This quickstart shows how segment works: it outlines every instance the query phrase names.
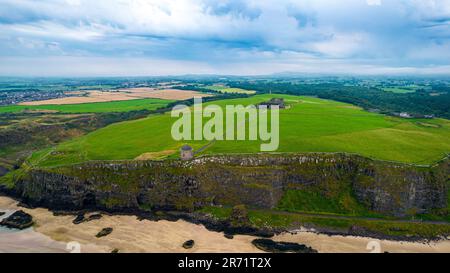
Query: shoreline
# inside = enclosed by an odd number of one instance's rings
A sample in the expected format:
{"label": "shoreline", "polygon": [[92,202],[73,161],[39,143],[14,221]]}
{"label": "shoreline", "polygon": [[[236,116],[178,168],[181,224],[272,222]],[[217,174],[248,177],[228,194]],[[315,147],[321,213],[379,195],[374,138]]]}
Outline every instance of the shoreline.
{"label": "shoreline", "polygon": [[[0,226],[0,253],[70,253],[74,250],[69,247],[69,242],[59,241],[44,233],[38,231],[35,226],[22,230],[6,228]],[[19,208],[12,206],[13,201],[10,202],[0,197],[0,211],[7,213],[0,217],[0,220],[6,218]],[[99,247],[92,244],[85,244],[80,246],[88,252],[102,252]],[[5,209],[5,203],[8,205],[7,209]]]}
{"label": "shoreline", "polygon": [[90,214],[100,214],[112,217],[134,217],[139,221],[148,220],[146,221],[157,222],[161,221],[174,222],[183,221],[195,225],[203,225],[207,231],[233,235],[245,235],[252,236],[256,238],[271,238],[285,234],[295,235],[298,231],[305,232],[332,237],[336,236],[354,238],[368,238],[372,240],[385,241],[389,241],[401,243],[417,243],[422,244],[437,243],[450,240],[450,236],[421,237],[417,236],[393,235],[389,235],[377,232],[368,231],[364,229],[348,230],[342,230],[329,227],[320,227],[308,224],[304,225],[293,226],[285,228],[277,228],[271,227],[263,228],[246,226],[240,227],[230,227],[229,222],[225,220],[220,220],[204,214],[194,212],[192,213],[180,211],[161,210],[154,212],[147,212],[139,210],[107,210],[92,208],[94,209],[72,210],[56,210],[51,208],[31,205],[22,201],[22,199],[16,196],[13,191],[8,192],[0,187],[0,198],[7,198],[15,201],[19,209],[26,209],[30,210],[39,209],[46,209],[54,216],[67,216],[75,218],[81,214],[89,215]]}
{"label": "shoreline", "polygon": [[[60,246],[64,246],[69,242],[75,241],[81,243],[81,251],[91,253],[95,252],[108,253],[117,248],[120,252],[157,253],[253,253],[261,253],[250,241],[260,237],[247,235],[235,235],[233,240],[225,238],[224,233],[208,230],[204,225],[191,223],[183,220],[173,221],[164,220],[156,221],[145,219],[140,219],[136,216],[103,214],[101,219],[83,223],[78,225],[73,224],[74,215],[61,215],[55,216],[51,211],[41,208],[32,209],[19,207],[17,201],[11,198],[0,196],[0,211],[21,209],[32,215],[36,223],[32,230],[38,234],[56,242]],[[296,231],[281,233],[270,238],[275,241],[304,244],[318,250],[321,253],[368,253],[373,251],[397,253],[408,252],[424,252],[429,253],[444,252],[450,252],[450,239],[425,243],[416,242],[381,240],[367,237],[332,235],[322,234],[306,229],[301,229]],[[94,237],[97,232],[106,227],[114,228],[113,233],[106,237],[98,239]],[[196,246],[189,250],[183,249],[182,244],[188,240],[196,240]],[[10,233],[0,233],[0,239]]]}
{"label": "shoreline", "polygon": [[[256,253],[261,252],[250,243],[255,237],[242,235],[235,236],[233,240],[228,239],[221,233],[208,231],[203,225],[197,225],[180,220],[176,222],[164,220],[159,221],[139,220],[137,216],[113,215],[103,214],[101,219],[76,225],[71,222],[75,219],[75,215],[64,215],[56,216],[49,210],[40,208],[30,209],[17,206],[19,202],[7,197],[0,197],[0,211],[6,207],[14,210],[21,209],[33,216],[35,223],[33,229],[38,233],[43,234],[58,242],[79,242],[81,246],[81,252],[92,252],[109,253],[115,249],[125,253],[205,253],[239,252]],[[99,238],[94,237],[100,230],[107,227],[111,227],[115,230],[107,237]],[[193,249],[187,250],[182,247],[183,243],[192,239],[196,241],[196,245]]]}

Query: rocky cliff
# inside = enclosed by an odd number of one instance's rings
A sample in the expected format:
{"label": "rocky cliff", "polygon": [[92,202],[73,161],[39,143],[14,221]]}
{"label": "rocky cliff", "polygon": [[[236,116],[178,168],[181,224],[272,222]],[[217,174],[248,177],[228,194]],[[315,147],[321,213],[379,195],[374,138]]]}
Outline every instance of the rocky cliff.
{"label": "rocky cliff", "polygon": [[50,169],[34,169],[16,181],[14,192],[30,204],[49,207],[54,209],[75,210],[86,208],[95,208],[111,210],[146,210],[151,208],[166,209],[189,210],[211,205],[229,205],[244,204],[251,208],[267,209],[276,207],[286,190],[296,190],[313,189],[325,196],[349,187],[353,196],[370,210],[393,215],[404,215],[412,211],[423,212],[447,207],[447,197],[450,169],[448,161],[429,168],[373,161],[359,156],[339,154],[306,154],[304,155],[268,155],[203,157],[187,162],[174,160],[158,161],[92,162],[73,166]]}

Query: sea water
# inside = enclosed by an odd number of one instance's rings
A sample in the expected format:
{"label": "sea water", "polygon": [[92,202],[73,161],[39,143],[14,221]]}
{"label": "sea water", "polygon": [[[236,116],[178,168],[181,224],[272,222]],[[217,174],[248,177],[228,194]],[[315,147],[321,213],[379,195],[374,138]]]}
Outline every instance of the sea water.
{"label": "sea water", "polygon": [[[0,226],[0,253],[58,253],[67,252],[66,248],[66,244],[54,241],[50,238],[39,233],[34,231],[32,227],[24,230],[12,229]],[[6,214],[0,217],[0,221],[14,213],[14,211],[3,209],[0,206],[0,212],[6,212]]]}

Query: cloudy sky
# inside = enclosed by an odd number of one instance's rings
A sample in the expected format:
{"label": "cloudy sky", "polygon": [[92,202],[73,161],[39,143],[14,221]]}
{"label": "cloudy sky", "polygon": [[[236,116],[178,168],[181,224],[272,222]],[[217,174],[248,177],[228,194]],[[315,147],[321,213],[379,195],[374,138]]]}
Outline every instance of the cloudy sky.
{"label": "cloudy sky", "polygon": [[450,0],[247,0],[72,0],[0,0],[0,76],[93,76],[211,74],[257,75],[286,72],[340,74],[450,74]]}

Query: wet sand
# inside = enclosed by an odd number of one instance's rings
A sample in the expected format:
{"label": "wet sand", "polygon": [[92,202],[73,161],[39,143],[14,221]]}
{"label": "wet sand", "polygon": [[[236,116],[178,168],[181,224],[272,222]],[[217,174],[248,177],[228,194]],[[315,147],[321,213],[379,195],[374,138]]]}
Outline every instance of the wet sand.
{"label": "wet sand", "polygon": [[374,239],[370,238],[349,236],[330,236],[322,234],[317,234],[313,232],[301,231],[296,235],[286,234],[279,235],[274,238],[275,241],[285,241],[304,244],[316,249],[321,253],[382,253],[386,252],[393,253],[450,253],[450,242],[449,240],[438,242],[425,243],[405,242],[391,241]]}
{"label": "wet sand", "polygon": [[[23,253],[33,252],[40,253],[38,252],[58,253],[65,252],[65,243],[57,242],[46,236],[36,232],[32,228],[21,231],[10,229],[4,227],[0,227],[0,253],[8,252]],[[0,221],[8,216],[15,211],[5,210],[3,208],[2,212],[6,212],[6,214],[0,217]]]}
{"label": "wet sand", "polygon": [[[140,221],[134,216],[113,216],[103,215],[102,219],[76,225],[72,223],[74,216],[55,216],[49,211],[45,209],[32,209],[18,208],[16,202],[8,198],[0,197],[0,212],[6,208],[12,210],[21,209],[32,215],[36,223],[33,229],[38,233],[45,235],[54,240],[67,243],[75,241],[82,244],[81,252],[110,252],[115,249],[125,252],[172,253],[192,253],[199,252],[203,253],[238,252],[261,252],[250,243],[254,238],[250,236],[237,236],[232,240],[226,239],[223,233],[210,232],[203,226],[180,221],[176,222],[163,221],[155,222],[146,220]],[[97,239],[95,236],[102,228],[110,227],[115,230],[109,236]],[[186,251],[181,244],[191,239],[196,241],[195,248]],[[5,250],[0,244],[0,251]]]}
{"label": "wet sand", "polygon": [[[76,225],[72,223],[74,216],[55,216],[49,211],[45,209],[35,209],[31,210],[17,207],[17,202],[9,198],[0,197],[0,211],[21,209],[32,215],[36,223],[31,231],[13,235],[0,231],[0,252],[13,252],[28,249],[32,252],[59,252],[66,251],[66,243],[75,241],[81,244],[81,252],[110,252],[116,248],[121,252],[174,253],[216,253],[227,252],[236,253],[261,252],[250,243],[256,237],[248,236],[236,236],[231,240],[225,238],[223,233],[212,232],[207,230],[204,226],[192,224],[181,220],[176,222],[163,221],[155,222],[146,220],[140,221],[135,216],[112,216],[104,215],[101,219]],[[359,237],[328,236],[301,230],[297,235],[284,234],[272,238],[276,241],[294,242],[310,246],[322,253],[342,252],[347,253],[367,253],[372,251],[367,249],[369,242],[378,252],[450,252],[450,240],[428,244],[404,242],[382,241]],[[98,239],[94,236],[102,229],[110,226],[114,231],[109,236]],[[196,243],[193,249],[186,250],[181,246],[185,241],[193,239]],[[26,237],[31,235],[31,239]]]}
{"label": "wet sand", "polygon": [[[73,240],[63,241],[58,241],[46,234],[38,232],[37,226],[23,230],[9,229],[4,227],[0,227],[0,253],[69,253],[75,250],[67,244]],[[39,210],[29,210],[17,207],[17,202],[11,199],[0,196],[0,212],[6,212],[6,214],[0,217],[0,221],[20,209],[29,213],[34,216],[34,212]],[[97,245],[86,243],[88,244],[80,245],[80,248],[85,249],[86,252],[106,252],[108,248],[96,246]],[[33,219],[37,222],[40,222],[40,219]]]}

